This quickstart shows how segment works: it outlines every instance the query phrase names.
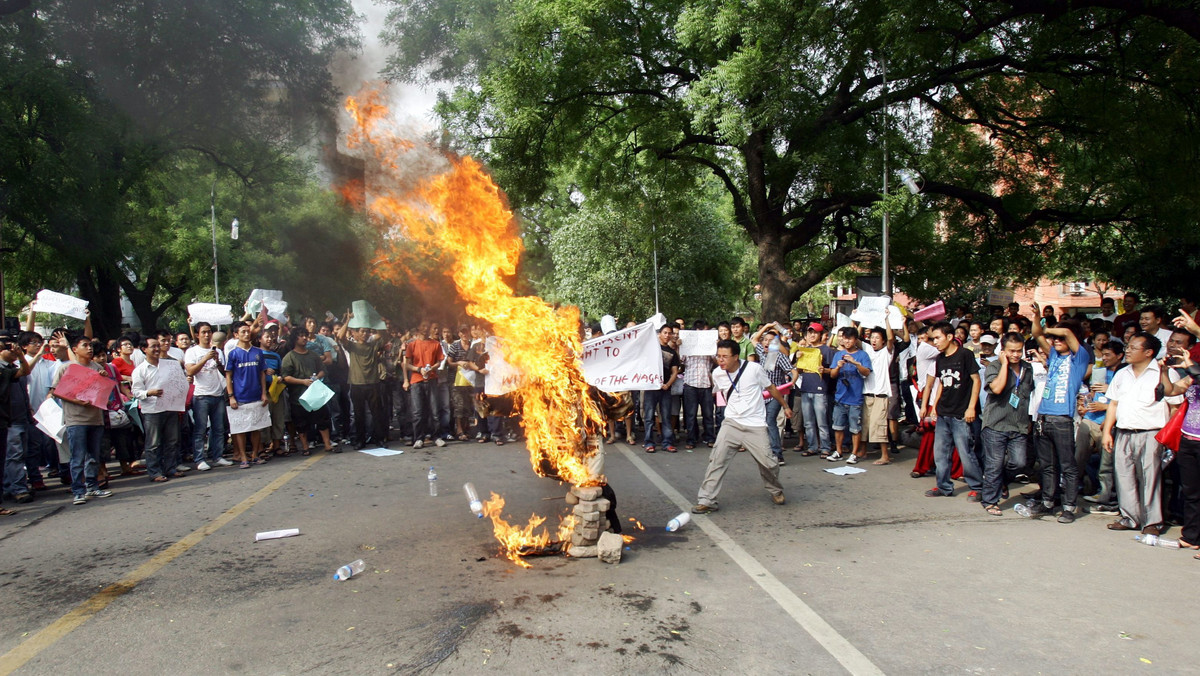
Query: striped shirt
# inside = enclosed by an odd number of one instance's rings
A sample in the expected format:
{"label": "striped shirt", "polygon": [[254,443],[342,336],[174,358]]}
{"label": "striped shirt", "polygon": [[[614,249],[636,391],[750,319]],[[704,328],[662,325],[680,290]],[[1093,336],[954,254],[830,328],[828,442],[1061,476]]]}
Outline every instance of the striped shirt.
{"label": "striped shirt", "polygon": [[712,385],[711,371],[717,366],[715,360],[712,356],[693,355],[683,357],[684,368],[682,378],[684,385],[698,388],[711,389]]}
{"label": "striped shirt", "polygon": [[767,363],[767,357],[768,351],[760,345],[755,345],[755,350],[760,363],[763,367],[771,383],[777,387],[786,383],[790,380],[790,373],[792,369],[792,365],[787,356],[781,352],[775,352],[777,358],[774,365]]}

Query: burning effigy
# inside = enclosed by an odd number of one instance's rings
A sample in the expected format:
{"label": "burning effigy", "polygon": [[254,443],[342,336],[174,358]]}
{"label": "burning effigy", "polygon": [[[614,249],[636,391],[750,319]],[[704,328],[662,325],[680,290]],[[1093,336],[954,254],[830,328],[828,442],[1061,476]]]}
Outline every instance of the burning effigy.
{"label": "burning effigy", "polygon": [[[385,242],[401,242],[426,254],[442,258],[468,314],[491,325],[502,346],[504,358],[521,376],[512,398],[520,413],[534,472],[572,484],[566,501],[574,507],[552,532],[543,525],[547,517],[534,515],[523,525],[510,524],[501,516],[505,500],[494,492],[483,508],[506,557],[527,568],[523,556],[552,553],[594,557],[602,533],[619,528],[604,475],[603,416],[599,401],[589,393],[579,358],[582,348],[577,307],[554,307],[537,297],[517,296],[508,279],[515,275],[523,247],[516,222],[505,196],[480,163],[470,157],[461,157],[408,137],[394,123],[382,89],[373,88],[348,99],[345,107],[354,122],[344,141],[348,150],[361,156],[365,170],[363,181],[341,187],[348,200],[364,209],[384,234]],[[385,247],[371,269],[389,281],[405,283],[411,275],[391,260]]]}

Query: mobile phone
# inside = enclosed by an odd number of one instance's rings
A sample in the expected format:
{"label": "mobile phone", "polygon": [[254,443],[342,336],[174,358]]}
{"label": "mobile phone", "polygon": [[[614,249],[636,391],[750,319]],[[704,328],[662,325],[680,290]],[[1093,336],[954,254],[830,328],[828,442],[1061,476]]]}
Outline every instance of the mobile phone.
{"label": "mobile phone", "polygon": [[1027,361],[1034,361],[1036,355],[1038,351],[1036,350],[1026,350],[1024,360]]}

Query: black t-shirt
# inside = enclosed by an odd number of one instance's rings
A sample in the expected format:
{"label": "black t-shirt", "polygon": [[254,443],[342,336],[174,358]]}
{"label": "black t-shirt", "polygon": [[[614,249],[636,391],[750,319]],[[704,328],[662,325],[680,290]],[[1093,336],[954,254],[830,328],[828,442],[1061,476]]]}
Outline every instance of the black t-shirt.
{"label": "black t-shirt", "polygon": [[963,417],[967,411],[973,384],[971,376],[978,372],[978,364],[972,352],[960,346],[954,353],[948,356],[943,353],[936,358],[935,377],[941,384],[941,393],[936,407],[938,416]]}
{"label": "black t-shirt", "polygon": [[671,367],[681,368],[682,364],[677,351],[669,346],[660,344],[661,353],[663,361],[663,383],[665,384],[669,379],[671,375]]}

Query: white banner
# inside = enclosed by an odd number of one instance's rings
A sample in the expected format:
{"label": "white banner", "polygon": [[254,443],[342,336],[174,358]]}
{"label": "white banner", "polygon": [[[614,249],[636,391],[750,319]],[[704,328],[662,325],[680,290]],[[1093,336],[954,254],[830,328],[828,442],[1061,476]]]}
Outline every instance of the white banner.
{"label": "white banner", "polygon": [[186,401],[189,385],[186,374],[180,362],[172,360],[160,360],[159,364],[157,385],[163,390],[163,394],[159,396],[155,404],[156,411],[161,412],[171,411],[182,412],[187,410]]}
{"label": "white banner", "polygon": [[891,304],[891,296],[878,296],[876,297],[865,297],[860,300],[857,308],[850,316],[850,320],[859,322],[860,328],[867,329],[885,326],[887,309]]}
{"label": "white banner", "polygon": [[227,406],[227,412],[230,434],[237,434],[249,432],[269,427],[271,423],[269,406],[260,401],[241,404],[236,409]]}
{"label": "white banner", "polygon": [[229,325],[233,323],[232,309],[230,305],[209,303],[195,303],[188,305],[189,323],[194,324],[201,322],[206,322],[214,326],[223,325]]}
{"label": "white banner", "polygon": [[653,319],[645,323],[585,342],[583,346],[582,364],[585,378],[589,384],[607,392],[660,389],[663,382],[663,359]]}
{"label": "white banner", "polygon": [[718,337],[718,331],[714,330],[698,331],[688,330],[679,331],[680,341],[679,353],[681,357],[692,356],[715,356]]}
{"label": "white banner", "polygon": [[502,346],[502,341],[497,336],[489,336],[486,340],[486,351],[488,355],[487,370],[484,389],[486,396],[497,396],[509,393],[519,388],[521,384],[521,373],[506,361]]}
{"label": "white banner", "polygon": [[89,302],[69,295],[43,289],[36,296],[33,309],[38,312],[63,315],[82,320],[87,318],[86,312]]}
{"label": "white banner", "polygon": [[[244,309],[247,314],[256,315],[260,312],[264,299],[278,302],[283,300],[283,292],[279,290],[272,290],[254,289],[247,300],[244,304]],[[268,304],[268,312],[270,313],[271,304]]]}

